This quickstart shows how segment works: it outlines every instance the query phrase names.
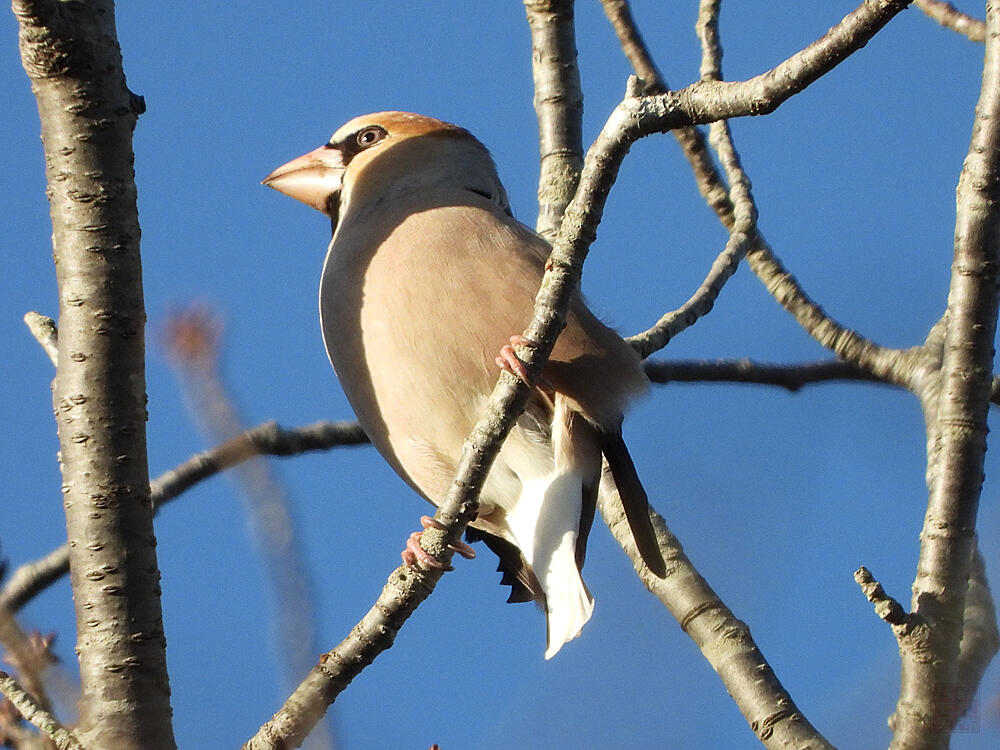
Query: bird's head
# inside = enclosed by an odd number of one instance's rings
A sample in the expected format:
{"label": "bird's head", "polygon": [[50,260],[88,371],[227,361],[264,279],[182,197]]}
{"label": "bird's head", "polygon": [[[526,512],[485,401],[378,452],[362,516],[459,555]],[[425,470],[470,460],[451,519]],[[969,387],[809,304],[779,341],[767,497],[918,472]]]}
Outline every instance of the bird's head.
{"label": "bird's head", "polygon": [[505,193],[487,149],[467,130],[434,118],[410,113],[389,111],[357,117],[339,128],[324,145],[275,169],[261,182],[324,213],[336,222],[350,205],[369,204],[409,192],[439,186],[463,188],[488,198],[504,210],[509,210]]}

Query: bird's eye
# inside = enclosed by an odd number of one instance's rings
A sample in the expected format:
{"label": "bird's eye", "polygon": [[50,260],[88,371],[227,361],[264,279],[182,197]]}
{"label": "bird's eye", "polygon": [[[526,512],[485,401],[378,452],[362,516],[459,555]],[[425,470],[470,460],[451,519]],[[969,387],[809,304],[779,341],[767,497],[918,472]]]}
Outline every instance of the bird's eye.
{"label": "bird's eye", "polygon": [[360,148],[367,148],[374,145],[382,140],[386,137],[387,133],[385,129],[379,126],[369,126],[359,131],[356,136],[356,142]]}

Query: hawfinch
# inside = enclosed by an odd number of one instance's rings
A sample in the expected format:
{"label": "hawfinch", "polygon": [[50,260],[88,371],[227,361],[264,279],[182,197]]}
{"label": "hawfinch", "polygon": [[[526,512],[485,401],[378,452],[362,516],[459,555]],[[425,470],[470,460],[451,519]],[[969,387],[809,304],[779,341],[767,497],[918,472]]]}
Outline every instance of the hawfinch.
{"label": "hawfinch", "polygon": [[[445,495],[464,444],[495,386],[498,364],[523,376],[523,367],[508,343],[532,344],[514,334],[528,325],[550,247],[545,240],[513,217],[489,151],[465,129],[433,118],[401,112],[383,112],[353,119],[335,132],[327,144],[274,170],[263,183],[330,216],[334,228],[320,283],[321,326],[327,353],[364,430],[383,457],[419,494],[432,503]],[[536,600],[547,614],[547,659],[580,633],[595,605],[580,573],[600,487],[603,455],[626,510],[639,549],[651,569],[663,576],[664,566],[647,513],[647,499],[619,431],[626,404],[648,386],[637,355],[616,333],[601,323],[578,296],[524,414],[517,420],[482,489],[478,518],[469,525],[469,541],[482,540],[499,558],[504,583],[512,587],[509,602]],[[417,533],[402,555],[409,564],[437,562],[419,547]],[[465,544],[455,550],[472,556]]]}

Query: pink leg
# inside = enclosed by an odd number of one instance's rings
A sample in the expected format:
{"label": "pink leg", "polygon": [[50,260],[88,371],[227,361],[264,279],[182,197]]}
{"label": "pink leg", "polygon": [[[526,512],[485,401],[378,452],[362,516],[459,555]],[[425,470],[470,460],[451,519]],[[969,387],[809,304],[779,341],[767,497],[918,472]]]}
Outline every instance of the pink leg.
{"label": "pink leg", "polygon": [[[427,567],[445,570],[453,570],[452,566],[446,565],[425,550],[420,544],[420,539],[423,534],[422,530],[411,534],[401,555],[404,563],[411,568],[416,567],[418,562]],[[466,559],[472,559],[476,557],[476,551],[471,547],[463,542],[456,542],[448,547]],[[443,526],[429,516],[421,516],[420,523],[424,529],[433,528],[443,531]]]}
{"label": "pink leg", "polygon": [[500,354],[495,359],[496,364],[509,373],[519,377],[523,382],[528,382],[528,374],[523,362],[517,356],[514,350],[514,346],[538,347],[536,342],[521,335],[517,334],[510,337],[510,343],[503,346],[500,350]]}

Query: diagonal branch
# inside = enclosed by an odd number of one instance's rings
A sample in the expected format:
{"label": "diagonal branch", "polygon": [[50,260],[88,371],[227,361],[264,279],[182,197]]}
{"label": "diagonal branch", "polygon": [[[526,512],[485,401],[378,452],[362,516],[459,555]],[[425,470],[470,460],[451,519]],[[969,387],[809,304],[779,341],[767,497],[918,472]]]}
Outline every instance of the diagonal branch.
{"label": "diagonal branch", "polygon": [[532,40],[532,65],[535,95],[534,102],[538,123],[540,159],[540,171],[538,193],[539,211],[536,230],[550,242],[555,239],[566,207],[573,196],[583,163],[582,121],[583,98],[577,61],[574,20],[574,0],[525,0],[524,4]]}
{"label": "diagonal branch", "polygon": [[978,42],[984,42],[986,37],[986,26],[985,22],[961,12],[950,3],[942,0],[914,0],[914,4],[924,12],[927,16],[936,21],[942,26],[965,36],[971,41]]}
{"label": "diagonal branch", "polygon": [[[161,475],[151,483],[151,500],[155,510],[200,482],[258,455],[268,455],[285,457],[312,451],[328,450],[333,447],[367,444],[368,438],[356,422],[321,422],[294,429],[285,429],[272,421],[257,426],[209,450],[196,454],[179,465]],[[23,565],[13,572],[0,593],[0,606],[14,613],[35,596],[69,571],[68,547],[63,545],[36,561]]]}
{"label": "diagonal branch", "polygon": [[85,750],[75,735],[63,727],[53,715],[38,705],[30,694],[5,672],[0,671],[0,691],[18,710],[26,720],[35,726],[53,741],[58,750]]}
{"label": "diagonal branch", "polygon": [[[756,234],[757,209],[751,191],[750,182],[740,162],[727,121],[711,123],[709,139],[719,158],[731,188],[728,196],[733,207],[733,219],[727,244],[716,260],[698,290],[682,307],[665,315],[650,329],[628,339],[643,359],[663,347],[676,335],[692,325],[711,310],[725,283],[732,277]],[[722,51],[718,33],[719,2],[702,2],[699,14],[698,31],[702,41],[703,52],[701,70],[702,80],[720,80]]]}
{"label": "diagonal branch", "polygon": [[667,90],[667,86],[652,57],[633,18],[628,0],[601,0],[604,10],[618,37],[621,48],[642,85],[643,92],[647,94],[663,93]]}
{"label": "diagonal branch", "polygon": [[661,578],[649,572],[637,550],[613,482],[608,480],[606,472],[599,498],[599,509],[610,530],[631,560],[638,576],[651,593],[659,599],[698,647],[715,670],[757,737],[767,748],[807,747],[816,750],[833,750],[831,746],[800,711],[773,671],[754,641],[749,629],[721,600],[691,562],[661,516],[651,509],[650,515],[667,567],[667,575]]}
{"label": "diagonal branch", "polygon": [[[871,373],[875,378],[908,387],[911,373],[916,364],[913,357],[879,346],[856,332],[839,325],[817,304],[811,300],[793,275],[789,273],[774,254],[762,235],[757,232],[746,255],[749,266],[775,298],[815,340],[842,358]],[[657,75],[654,90],[664,92],[657,100],[673,97],[683,98],[696,87],[727,86],[732,87],[747,86],[747,90],[770,91],[770,102],[761,111],[751,106],[738,114],[756,114],[773,109],[776,83],[785,74],[799,76],[789,83],[788,96],[807,85],[820,73],[828,71],[877,32],[890,18],[904,8],[906,3],[866,2],[818,41],[769,72],[743,83],[700,82],[681,92],[667,92],[667,82]],[[725,180],[712,160],[705,137],[698,128],[687,125],[673,131],[692,167],[700,193],[725,226],[732,231],[736,221],[734,206]],[[604,7],[630,60],[646,75],[656,74],[656,68],[634,24],[626,2],[604,1]],[[703,309],[719,274],[723,275],[731,260],[723,254],[695,296],[676,311],[667,314],[656,326],[662,326],[667,340],[686,327],[694,309]],[[640,343],[642,352],[648,345]]]}

